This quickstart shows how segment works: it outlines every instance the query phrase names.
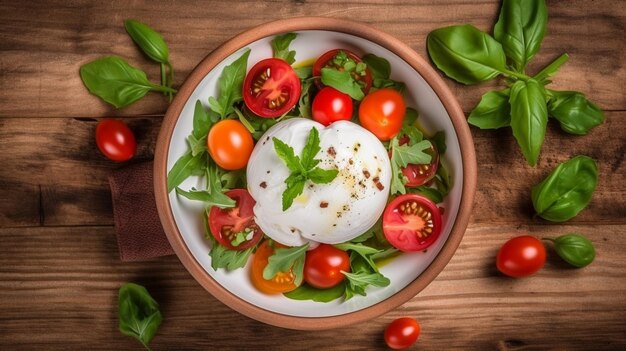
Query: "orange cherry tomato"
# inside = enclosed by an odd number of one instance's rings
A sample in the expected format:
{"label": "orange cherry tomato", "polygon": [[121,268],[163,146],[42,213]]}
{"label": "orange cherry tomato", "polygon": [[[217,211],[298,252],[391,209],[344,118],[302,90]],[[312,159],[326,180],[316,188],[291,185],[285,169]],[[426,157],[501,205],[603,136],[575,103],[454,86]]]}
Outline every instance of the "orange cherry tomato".
{"label": "orange cherry tomato", "polygon": [[228,170],[237,170],[246,166],[254,146],[254,142],[251,134],[241,122],[234,120],[224,120],[217,123],[210,129],[207,140],[207,144],[209,152],[213,160],[222,168]]}
{"label": "orange cherry tomato", "polygon": [[393,89],[389,88],[385,88],[376,91],[366,96],[362,101],[359,108],[359,120],[362,126],[371,132],[382,141],[390,140],[394,136],[400,131],[406,111],[406,107],[404,99],[400,93]]}
{"label": "orange cherry tomato", "polygon": [[[266,240],[258,247],[254,255],[251,270],[251,280],[254,286],[260,291],[267,294],[276,294],[288,292],[296,289],[295,280],[295,276],[292,270],[285,272],[279,272],[270,280],[263,279],[263,271],[267,265],[269,257],[274,254],[274,249],[269,244],[269,240]],[[274,246],[278,248],[286,247],[274,242]]]}

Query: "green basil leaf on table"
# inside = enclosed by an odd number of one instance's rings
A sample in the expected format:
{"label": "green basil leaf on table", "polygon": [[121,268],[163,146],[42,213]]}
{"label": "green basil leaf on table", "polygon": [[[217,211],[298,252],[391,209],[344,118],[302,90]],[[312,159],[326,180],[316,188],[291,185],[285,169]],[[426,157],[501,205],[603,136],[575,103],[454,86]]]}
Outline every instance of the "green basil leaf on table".
{"label": "green basil leaf on table", "polygon": [[125,29],[132,39],[150,59],[159,63],[169,64],[169,50],[167,45],[161,34],[160,34],[145,24],[135,20],[126,20],[124,23]]}
{"label": "green basil leaf on table", "polygon": [[144,287],[133,283],[126,283],[119,288],[118,305],[119,329],[124,335],[130,336],[136,339],[145,347],[150,350],[148,345],[154,336],[162,321],[162,317],[158,304]]}
{"label": "green basil leaf on table", "polygon": [[307,284],[303,284],[294,290],[283,294],[287,298],[295,300],[309,300],[326,303],[338,299],[344,295],[345,287],[344,283],[341,283],[333,287],[326,289],[318,289],[311,286]]}
{"label": "green basil leaf on table", "polygon": [[364,94],[362,88],[352,76],[350,72],[346,71],[341,71],[331,68],[321,68],[321,81],[324,85],[332,87],[337,90],[346,94],[358,101],[362,100],[364,98]]}
{"label": "green basil leaf on table", "polygon": [[468,118],[468,123],[482,129],[498,129],[504,127],[509,126],[511,122],[511,109],[509,100],[510,96],[510,88],[498,91],[490,91],[483,95],[479,103],[471,112]]}
{"label": "green basil leaf on table", "polygon": [[168,193],[175,189],[177,187],[186,179],[190,176],[193,175],[203,174],[206,166],[207,158],[205,153],[200,153],[194,156],[191,150],[188,150],[185,154],[178,159],[167,175],[167,185]]}
{"label": "green basil leaf on table", "polygon": [[596,188],[598,175],[597,166],[594,160],[586,156],[576,156],[566,162],[559,165],[541,182],[532,188],[531,195],[534,208],[538,215],[547,220],[555,222],[561,222],[569,220],[575,216],[588,205]]}
{"label": "green basil leaf on table", "polygon": [[549,90],[551,98],[548,104],[548,114],[558,120],[562,129],[568,133],[579,135],[585,135],[593,128],[603,123],[605,119],[603,112],[600,108],[586,98],[583,93],[572,91],[559,91]]}
{"label": "green basil leaf on table", "polygon": [[573,266],[580,268],[584,267],[592,263],[595,258],[595,249],[592,242],[581,234],[573,233],[563,235],[556,238],[543,238],[554,243],[556,253],[564,260]]}
{"label": "green basil leaf on table", "polygon": [[519,80],[515,82],[511,88],[510,100],[511,110],[511,126],[513,134],[517,141],[528,164],[532,166],[536,165],[545,136],[546,128],[548,119],[546,101],[546,93],[544,87],[532,78],[526,81]]}
{"label": "green basil leaf on table", "polygon": [[430,57],[437,67],[452,79],[464,84],[473,84],[492,79],[506,71],[506,59],[502,46],[494,38],[471,25],[467,24],[442,28],[432,31],[427,38],[427,46]]}
{"label": "green basil leaf on table", "polygon": [[503,0],[499,18],[494,27],[494,36],[497,41],[501,43],[505,53],[513,62],[515,69],[519,72],[523,72],[525,66],[534,56],[539,50],[546,31],[548,14],[546,5],[544,0]]}
{"label": "green basil leaf on table", "polygon": [[285,34],[276,36],[271,42],[271,44],[273,51],[273,57],[276,58],[282,59],[291,64],[295,63],[295,58],[296,52],[292,50],[289,50],[289,46],[292,41],[296,38],[297,34],[295,33],[287,33]]}
{"label": "green basil leaf on table", "polygon": [[149,91],[170,92],[176,92],[173,89],[163,86],[153,84],[147,78],[145,72],[128,64],[124,59],[116,56],[108,56],[92,61],[80,67],[80,75],[84,84],[91,93],[99,97],[117,108],[121,108],[130,105],[145,96]]}
{"label": "green basil leaf on table", "polygon": [[219,97],[216,99],[212,97],[209,100],[209,104],[214,111],[220,114],[221,118],[224,118],[235,111],[233,105],[243,99],[242,94],[243,84],[247,69],[247,61],[250,53],[250,49],[246,49],[241,56],[229,65],[224,68],[218,81],[219,89]]}
{"label": "green basil leaf on table", "polygon": [[299,287],[303,279],[303,272],[305,255],[310,243],[306,243],[305,245],[287,248],[279,248],[275,249],[274,254],[268,258],[268,264],[263,271],[263,279],[270,280],[279,272],[287,272],[292,269],[295,277],[294,284]]}

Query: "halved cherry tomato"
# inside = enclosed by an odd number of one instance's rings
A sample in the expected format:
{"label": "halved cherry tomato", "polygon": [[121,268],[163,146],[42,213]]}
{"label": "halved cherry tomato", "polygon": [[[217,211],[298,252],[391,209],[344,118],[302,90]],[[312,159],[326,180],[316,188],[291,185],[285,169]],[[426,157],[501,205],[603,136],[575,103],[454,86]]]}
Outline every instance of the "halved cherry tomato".
{"label": "halved cherry tomato", "polygon": [[512,238],[503,245],[498,252],[496,260],[496,264],[499,271],[506,275],[513,277],[524,277],[534,274],[544,266],[546,258],[546,253],[545,248],[542,242],[536,238],[531,236],[525,235]]}
{"label": "halved cherry tomato", "polygon": [[301,83],[293,68],[286,61],[276,58],[271,58],[260,61],[252,67],[246,76],[243,87],[243,98],[246,106],[255,114],[261,117],[268,118],[272,118],[280,116],[292,109],[299,100],[301,91]]}
{"label": "halved cherry tomato", "polygon": [[332,287],[342,282],[345,277],[341,272],[350,272],[350,260],[346,251],[341,250],[331,245],[325,244],[321,244],[316,248],[307,252],[306,255],[304,270],[304,280],[310,285],[317,288],[324,289]]}
{"label": "halved cherry tomato", "polygon": [[251,134],[242,123],[236,120],[222,120],[214,125],[210,130],[207,139],[207,144],[209,152],[213,160],[221,167],[227,170],[236,170],[245,167],[254,148],[254,142]]}
{"label": "halved cherry tomato", "polygon": [[318,92],[313,101],[312,106],[312,116],[314,120],[326,126],[327,126],[336,121],[343,120],[351,120],[353,109],[353,105],[351,97],[331,87],[324,87]]}
{"label": "halved cherry tomato", "polygon": [[[296,289],[295,280],[295,276],[292,270],[285,272],[279,272],[270,280],[263,279],[263,271],[268,264],[268,258],[274,254],[274,249],[269,244],[270,240],[266,240],[258,247],[254,255],[251,270],[251,280],[254,286],[260,291],[267,294],[275,294],[287,292]],[[275,242],[272,244],[276,247],[285,247]]]}
{"label": "halved cherry tomato", "polygon": [[135,155],[137,144],[133,133],[130,129],[124,122],[118,120],[108,119],[104,119],[97,124],[96,131],[96,143],[100,151],[108,158],[113,161],[120,162],[129,160]]}
{"label": "halved cherry tomato", "polygon": [[415,319],[408,317],[404,317],[394,320],[386,329],[384,335],[385,342],[391,349],[404,349],[408,348],[416,342],[421,330],[419,323]]}
{"label": "halved cherry tomato", "polygon": [[406,107],[403,96],[395,90],[390,88],[384,88],[365,96],[360,105],[359,110],[359,120],[362,126],[366,128],[380,139],[384,141],[389,140],[399,132],[402,127],[402,125],[406,111]]}
{"label": "halved cherry tomato", "polygon": [[[343,70],[343,67],[339,67],[334,61],[334,59],[340,51],[344,52],[348,58],[357,64],[362,62],[361,58],[351,51],[343,49],[335,49],[327,52],[320,56],[313,65],[312,74],[315,78],[321,76],[321,68],[330,67]],[[372,84],[372,74],[370,69],[366,67],[364,76],[353,72],[354,79],[358,81],[362,81],[364,85],[363,90],[364,94],[368,93]],[[318,87],[322,88],[323,85],[319,79],[315,81]]]}
{"label": "halved cherry tomato", "polygon": [[[407,183],[405,185],[409,187],[417,187],[425,184],[432,180],[436,174],[439,163],[439,154],[434,145],[429,149],[424,151],[431,156],[431,162],[427,164],[409,164],[401,170],[403,174],[407,179]],[[408,137],[402,137],[399,141],[400,146],[408,143]]]}
{"label": "halved cherry tomato", "polygon": [[[243,250],[257,244],[263,236],[263,233],[254,220],[253,208],[256,203],[246,189],[231,189],[224,194],[237,202],[234,208],[220,208],[216,206],[212,207],[209,214],[209,227],[213,236],[221,245],[233,250]],[[238,233],[244,234],[247,239],[237,245],[233,245]]]}
{"label": "halved cherry tomato", "polygon": [[423,250],[432,245],[440,235],[442,227],[442,217],[439,209],[432,201],[425,197],[415,194],[405,194],[397,197],[388,204],[383,214],[383,232],[386,238],[393,246],[402,251],[407,252],[411,252]]}

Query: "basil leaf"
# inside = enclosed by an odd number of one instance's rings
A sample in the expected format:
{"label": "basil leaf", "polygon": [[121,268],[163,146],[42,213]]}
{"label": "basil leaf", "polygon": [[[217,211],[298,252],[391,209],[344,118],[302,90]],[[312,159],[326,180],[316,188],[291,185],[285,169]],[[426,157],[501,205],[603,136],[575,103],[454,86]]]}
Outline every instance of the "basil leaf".
{"label": "basil leaf", "polygon": [[291,64],[295,63],[295,58],[296,52],[292,50],[289,50],[289,46],[292,41],[296,38],[297,34],[295,33],[287,33],[285,34],[276,36],[271,42],[271,44],[273,51],[273,57],[276,58],[282,59]]}
{"label": "basil leaf", "polygon": [[428,34],[427,46],[430,57],[437,67],[452,79],[465,84],[473,84],[492,79],[496,77],[506,69],[506,59],[501,45],[494,38],[471,25],[458,25],[437,29]]}
{"label": "basil leaf", "polygon": [[151,341],[162,321],[162,317],[158,304],[144,287],[133,283],[126,283],[119,288],[118,307],[119,329],[124,335],[130,336],[136,339],[145,347],[149,350],[148,344]]}
{"label": "basil leaf", "polygon": [[468,123],[482,129],[498,129],[504,127],[509,126],[511,122],[511,109],[509,101],[510,97],[510,88],[498,91],[490,91],[483,95],[480,101],[470,114],[468,119]]}
{"label": "basil leaf", "polygon": [[168,193],[181,184],[186,179],[196,171],[201,170],[206,166],[206,157],[205,153],[200,153],[194,156],[190,149],[182,156],[175,163],[168,173],[167,180],[167,185]]}
{"label": "basil leaf", "polygon": [[533,187],[531,194],[533,205],[535,210],[539,216],[545,219],[556,222],[562,222],[571,219],[587,206],[590,201],[597,184],[597,167],[594,160],[586,156],[576,156],[568,161],[559,165],[541,182]]}
{"label": "basil leaf", "polygon": [[[243,82],[245,78],[247,67],[247,61],[250,53],[250,49],[246,49],[240,57],[232,63],[224,68],[218,82],[219,88],[219,96],[215,101],[218,103],[219,107],[209,99],[209,103],[214,110],[219,113],[222,118],[224,118],[234,111],[233,104],[242,100],[242,92]],[[218,107],[219,111],[214,108],[214,107]]]}
{"label": "basil leaf", "polygon": [[303,172],[304,170],[301,164],[301,161],[299,157],[295,155],[293,148],[288,145],[276,137],[272,137],[273,144],[276,152],[280,159],[284,162],[288,169],[292,172]]}
{"label": "basil leaf", "polygon": [[515,68],[522,73],[525,66],[539,50],[546,31],[548,13],[546,5],[544,0],[503,0],[499,18],[494,27],[494,37],[502,44],[505,54],[513,61]]}
{"label": "basil leaf", "polygon": [[108,56],[90,62],[80,67],[80,75],[84,84],[91,93],[99,97],[117,108],[125,107],[137,101],[147,94],[151,90],[163,92],[175,92],[175,90],[167,87],[156,85],[148,81],[145,72],[130,65],[122,58],[115,56]]}
{"label": "basil leaf", "polygon": [[223,268],[228,271],[232,271],[244,267],[254,250],[255,246],[249,248],[245,250],[231,250],[219,244],[211,236],[211,250],[208,255],[211,257],[211,266],[216,272],[219,268]]}
{"label": "basil leaf", "polygon": [[[312,77],[312,66],[303,66],[305,67],[300,67],[294,68],[294,72],[295,71],[297,76],[302,80]],[[302,90],[304,93],[304,82],[302,83],[303,85]]]}
{"label": "basil leaf", "polygon": [[592,242],[581,234],[573,233],[560,236],[555,239],[548,238],[545,240],[549,240],[553,242],[555,246],[555,250],[561,258],[573,266],[580,268],[584,267],[592,263],[595,258],[595,249]]}
{"label": "basil leaf", "polygon": [[307,284],[303,284],[294,290],[283,294],[286,297],[295,300],[309,300],[326,303],[337,299],[344,295],[345,287],[343,283],[327,289],[319,289],[312,287]]}
{"label": "basil leaf", "polygon": [[421,186],[417,187],[413,187],[408,189],[407,192],[409,193],[421,195],[431,200],[435,203],[439,203],[443,202],[444,199],[444,195],[438,189],[426,186]]}
{"label": "basil leaf", "polygon": [[544,87],[532,78],[526,81],[519,80],[515,82],[511,88],[510,102],[511,106],[511,125],[513,134],[517,141],[528,164],[532,166],[536,165],[544,139],[546,130],[548,115],[547,117],[546,94]]}
{"label": "basil leaf", "polygon": [[282,195],[282,210],[285,211],[290,208],[293,203],[294,199],[298,196],[304,192],[305,179],[303,175],[297,174],[291,174],[284,182],[288,185]]}
{"label": "basil leaf", "polygon": [[348,71],[339,71],[335,69],[331,68],[321,68],[321,80],[324,85],[332,87],[337,90],[346,94],[358,101],[363,100],[364,94],[361,87]]}
{"label": "basil leaf", "polygon": [[367,54],[362,57],[362,60],[367,66],[370,70],[374,79],[389,79],[391,72],[391,66],[389,62],[385,58],[377,56],[373,54]]}
{"label": "basil leaf", "polygon": [[280,248],[276,249],[273,255],[268,258],[268,263],[263,272],[263,279],[270,280],[279,272],[287,272],[292,269],[295,277],[294,284],[299,287],[302,282],[303,276],[304,261],[306,252],[309,246],[309,242],[303,245],[289,248]]}
{"label": "basil leaf", "polygon": [[125,29],[132,39],[150,59],[157,62],[167,64],[169,63],[169,52],[168,47],[162,36],[157,32],[145,24],[135,20],[126,20],[124,23]]}
{"label": "basil leaf", "polygon": [[587,134],[589,130],[603,123],[605,119],[603,112],[600,108],[587,99],[582,93],[573,91],[559,91],[549,90],[551,98],[548,104],[548,114],[558,120],[562,129],[570,134],[583,135]]}
{"label": "basil leaf", "polygon": [[331,182],[335,179],[338,174],[338,170],[332,169],[322,169],[317,167],[312,170],[307,172],[307,176],[313,183],[318,184],[327,184]]}
{"label": "basil leaf", "polygon": [[320,161],[314,159],[321,149],[320,144],[319,131],[314,127],[312,127],[307,138],[306,144],[303,148],[300,161],[304,170],[308,171],[317,165]]}

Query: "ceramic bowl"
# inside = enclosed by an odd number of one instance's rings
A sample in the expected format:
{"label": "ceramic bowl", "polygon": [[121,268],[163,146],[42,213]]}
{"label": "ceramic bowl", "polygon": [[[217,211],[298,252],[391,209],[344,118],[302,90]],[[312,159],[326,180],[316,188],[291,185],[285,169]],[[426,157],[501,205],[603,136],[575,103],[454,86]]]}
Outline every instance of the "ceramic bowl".
{"label": "ceramic bowl", "polygon": [[[208,55],[194,70],[183,84],[167,112],[160,132],[155,154],[154,175],[156,200],[162,225],[174,250],[188,271],[213,296],[238,312],[265,323],[292,329],[328,329],[368,320],[397,307],[412,298],[432,281],[450,260],[461,240],[468,223],[476,185],[476,163],[472,138],[463,114],[456,99],[439,76],[427,62],[409,47],[393,37],[367,25],[340,19],[305,17],[277,21],[258,26],[234,37]],[[175,192],[166,193],[166,175],[177,159],[187,151],[186,137],[191,133],[194,106],[197,99],[208,105],[208,96],[215,96],[218,79],[224,67],[239,57],[246,48],[251,48],[248,68],[260,60],[272,56],[270,41],[274,35],[295,31],[298,35],[290,47],[297,52],[296,61],[312,59],[331,49],[344,48],[359,54],[370,53],[386,58],[392,65],[392,78],[405,82],[407,86],[405,97],[408,105],[418,109],[421,125],[428,131],[444,130],[446,136],[447,150],[443,159],[452,176],[453,188],[444,203],[444,227],[440,239],[424,253],[404,254],[380,269],[392,282],[387,288],[368,288],[367,296],[357,296],[345,302],[340,299],[329,303],[291,300],[281,295],[266,295],[257,291],[250,283],[248,267],[231,272],[212,270],[209,257],[210,243],[204,239],[204,225],[202,221],[202,204],[178,197]],[[197,178],[191,177],[180,186],[185,189],[201,186]]]}

